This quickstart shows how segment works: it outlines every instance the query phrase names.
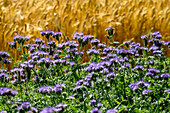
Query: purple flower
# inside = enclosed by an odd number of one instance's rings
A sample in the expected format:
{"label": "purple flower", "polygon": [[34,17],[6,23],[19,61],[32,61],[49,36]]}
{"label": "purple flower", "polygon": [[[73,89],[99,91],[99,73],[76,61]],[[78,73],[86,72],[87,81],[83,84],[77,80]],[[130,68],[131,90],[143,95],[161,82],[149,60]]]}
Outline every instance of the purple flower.
{"label": "purple flower", "polygon": [[3,64],[10,64],[11,62],[11,61],[5,58],[3,60]]}
{"label": "purple flower", "polygon": [[48,44],[50,47],[55,47],[56,46],[56,42],[52,40],[53,41],[49,41]]}
{"label": "purple flower", "polygon": [[101,103],[97,103],[97,107],[102,107],[103,104]]}
{"label": "purple flower", "polygon": [[61,110],[61,108],[58,109],[54,107],[46,107],[48,108],[44,108],[40,113],[49,113],[60,112]]}
{"label": "purple flower", "polygon": [[90,40],[94,39],[94,36],[92,35],[86,35],[86,37]]}
{"label": "purple flower", "polygon": [[129,89],[133,89],[131,90],[135,91],[140,87],[135,83],[131,83],[129,87],[131,88]]}
{"label": "purple flower", "polygon": [[38,113],[38,109],[34,107],[32,107],[30,111],[32,113]]}
{"label": "purple flower", "polygon": [[10,56],[7,52],[1,51],[0,51],[0,60],[2,56],[2,58],[5,58]]}
{"label": "purple flower", "polygon": [[0,72],[0,80],[4,80],[4,78],[7,83],[9,80],[9,76],[6,74],[2,72],[1,74]]}
{"label": "purple flower", "polygon": [[148,71],[153,73],[156,74],[160,73],[161,72],[157,69],[153,68],[149,68]]}
{"label": "purple flower", "polygon": [[100,43],[97,45],[101,48],[105,48],[106,46],[106,44],[104,43]]}
{"label": "purple flower", "polygon": [[144,75],[147,76],[153,77],[154,75],[154,73],[150,72],[148,72]]}
{"label": "purple flower", "polygon": [[168,93],[170,94],[170,89],[166,89],[168,90],[164,90],[164,94],[165,93],[169,94]]}
{"label": "purple flower", "polygon": [[8,42],[9,46],[9,47],[16,48],[16,44],[13,40],[12,42]]}
{"label": "purple flower", "polygon": [[75,83],[79,86],[81,86],[83,84],[83,80],[79,80]]}
{"label": "purple flower", "polygon": [[6,113],[8,112],[3,110],[1,111],[0,112],[1,113]]}
{"label": "purple flower", "polygon": [[90,113],[102,113],[102,111],[101,111],[97,108],[93,108],[95,109],[92,109]]}
{"label": "purple flower", "polygon": [[143,65],[137,65],[132,69],[135,70],[144,70],[144,69]]}
{"label": "purple flower", "polygon": [[23,45],[24,42],[29,40],[29,37],[25,36],[26,37],[19,35],[17,35],[13,37],[14,41],[16,41],[20,44],[21,42]]}
{"label": "purple flower", "polygon": [[53,38],[56,38],[59,42],[59,37],[61,37],[62,33],[60,32],[55,32],[52,34]]}
{"label": "purple flower", "polygon": [[155,32],[153,32],[152,35],[154,37],[160,33],[157,31]]}
{"label": "purple flower", "polygon": [[168,73],[162,73],[161,76],[162,78],[167,79],[169,78],[170,74]]}
{"label": "purple flower", "polygon": [[117,113],[119,111],[116,109],[110,109],[105,112],[107,113]]}
{"label": "purple flower", "polygon": [[99,41],[96,37],[94,40],[93,38],[90,42],[93,44],[91,45],[96,45],[96,47],[99,42],[100,44],[100,39]]}
{"label": "purple flower", "polygon": [[128,111],[128,108],[127,110],[126,105],[122,105],[124,106],[119,106],[118,109],[124,109],[124,111]]}
{"label": "purple flower", "polygon": [[13,88],[4,87],[0,87],[0,95],[3,96],[7,95],[10,96],[14,96],[18,94],[18,92],[14,90],[11,89]]}
{"label": "purple flower", "polygon": [[113,30],[116,28],[110,27],[106,28],[105,30],[108,32],[109,36],[113,35]]}
{"label": "purple flower", "polygon": [[147,35],[143,35],[142,34],[141,39],[145,40],[149,38],[148,37]]}
{"label": "purple flower", "polygon": [[148,95],[149,92],[152,92],[152,90],[143,90],[142,93],[142,95]]}
{"label": "purple flower", "polygon": [[31,105],[30,102],[23,102],[23,104],[22,102],[20,106],[17,107],[19,108],[17,108],[19,112],[25,111],[30,109]]}
{"label": "purple flower", "polygon": [[51,86],[43,86],[38,89],[39,92],[44,94],[47,93],[51,93],[53,91],[53,87]]}
{"label": "purple flower", "polygon": [[89,104],[91,105],[89,106],[96,106],[97,101],[95,99],[91,99],[93,100],[90,100]]}

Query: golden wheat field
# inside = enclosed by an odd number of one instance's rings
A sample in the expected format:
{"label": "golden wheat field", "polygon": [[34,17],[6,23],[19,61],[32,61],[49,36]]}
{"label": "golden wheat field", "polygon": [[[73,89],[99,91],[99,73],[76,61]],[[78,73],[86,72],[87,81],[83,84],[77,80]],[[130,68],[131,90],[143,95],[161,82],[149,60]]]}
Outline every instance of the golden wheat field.
{"label": "golden wheat field", "polygon": [[104,30],[109,26],[115,27],[116,32],[113,38],[121,42],[127,40],[134,39],[134,41],[141,41],[140,36],[144,34],[147,34],[151,31],[159,31],[163,36],[163,40],[170,41],[170,1],[168,0],[0,0],[0,51],[7,51],[11,53],[15,59],[19,56],[16,52],[8,47],[8,42],[12,41],[14,36],[18,34],[28,36],[31,40],[32,43],[36,37],[40,37],[46,39],[40,35],[40,31],[45,30],[61,31],[63,34],[62,39],[63,41],[72,39],[73,34],[77,31],[78,32],[82,32],[85,34],[89,34],[93,35],[98,38],[103,42],[109,43],[105,36],[108,33]]}

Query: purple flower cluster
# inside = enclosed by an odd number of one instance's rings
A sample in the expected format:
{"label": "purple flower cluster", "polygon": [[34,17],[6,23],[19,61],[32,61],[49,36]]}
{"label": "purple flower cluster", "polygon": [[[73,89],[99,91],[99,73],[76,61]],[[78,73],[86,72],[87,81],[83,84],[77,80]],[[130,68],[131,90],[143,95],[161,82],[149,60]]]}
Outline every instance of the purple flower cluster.
{"label": "purple flower cluster", "polygon": [[98,102],[94,99],[90,100],[89,104],[90,106],[94,106],[101,107],[102,105],[102,103]]}
{"label": "purple flower cluster", "polygon": [[97,108],[93,108],[95,109],[92,109],[90,113],[102,113],[102,111],[101,111]]}
{"label": "purple flower cluster", "polygon": [[19,43],[20,44],[24,44],[24,42],[29,40],[29,37],[25,36],[17,35],[13,37],[13,39],[14,41]]}
{"label": "purple flower cluster", "polygon": [[18,92],[14,90],[11,89],[13,88],[4,87],[0,87],[0,95],[3,96],[7,95],[8,96],[14,96],[18,94]]}
{"label": "purple flower cluster", "polygon": [[138,88],[139,90],[140,85],[142,87],[150,88],[150,84],[146,82],[142,81],[139,81],[135,83],[131,83],[129,87],[131,88],[129,89],[133,89],[131,90],[136,91]]}
{"label": "purple flower cluster", "polygon": [[109,27],[105,29],[108,33],[109,36],[113,35],[113,30],[116,28],[110,27]]}
{"label": "purple flower cluster", "polygon": [[9,81],[9,77],[6,73],[0,72],[0,79],[1,81],[6,80],[3,82],[8,82]]}
{"label": "purple flower cluster", "polygon": [[116,109],[110,109],[105,112],[107,113],[117,113],[119,111]]}
{"label": "purple flower cluster", "polygon": [[55,93],[60,93],[65,87],[65,85],[63,84],[58,84],[55,86],[41,86],[38,90],[39,92],[44,94]]}

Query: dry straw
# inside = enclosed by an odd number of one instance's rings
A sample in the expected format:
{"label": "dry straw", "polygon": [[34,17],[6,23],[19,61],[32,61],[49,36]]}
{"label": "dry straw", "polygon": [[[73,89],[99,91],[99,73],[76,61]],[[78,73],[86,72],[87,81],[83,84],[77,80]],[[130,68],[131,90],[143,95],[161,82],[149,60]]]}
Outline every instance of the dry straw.
{"label": "dry straw", "polygon": [[146,34],[150,31],[158,31],[162,34],[165,41],[170,41],[170,18],[169,8],[170,4],[169,0],[0,0],[0,50],[8,51],[12,53],[16,60],[18,56],[15,51],[10,50],[6,42],[12,41],[14,35],[20,34],[29,36],[32,42],[35,37],[40,37],[40,31],[45,30],[62,31],[63,35],[62,39],[63,41],[72,39],[73,34],[77,31],[78,32],[82,32],[85,34],[91,34],[98,38],[102,41],[108,43],[108,40],[104,36],[106,33],[105,28],[111,26],[116,28],[116,33],[114,37],[115,39],[120,41],[120,42],[134,38],[134,41],[140,41],[140,35]]}

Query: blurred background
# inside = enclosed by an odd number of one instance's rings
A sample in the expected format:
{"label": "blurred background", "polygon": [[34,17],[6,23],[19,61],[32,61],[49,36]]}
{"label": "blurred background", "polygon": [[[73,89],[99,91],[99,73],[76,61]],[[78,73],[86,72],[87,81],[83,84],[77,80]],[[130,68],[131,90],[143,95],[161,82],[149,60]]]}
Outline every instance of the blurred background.
{"label": "blurred background", "polygon": [[106,42],[108,45],[108,40],[104,37],[107,33],[104,29],[110,26],[114,27],[116,32],[113,38],[121,42],[132,39],[136,42],[141,42],[140,36],[146,34],[150,32],[159,31],[163,36],[163,41],[170,41],[170,1],[168,0],[0,0],[0,51],[4,51],[12,53],[12,55],[16,60],[19,55],[16,51],[8,47],[8,42],[12,41],[14,36],[18,34],[29,37],[31,44],[36,37],[42,38],[43,40],[47,40],[40,35],[40,31],[45,30],[51,30],[57,32],[59,31],[63,33],[62,40],[63,41],[71,40],[75,32],[83,32],[85,36],[90,34],[101,40],[101,42]]}

